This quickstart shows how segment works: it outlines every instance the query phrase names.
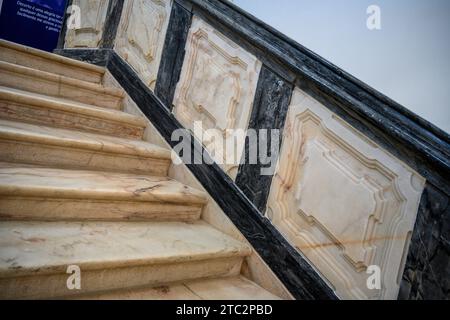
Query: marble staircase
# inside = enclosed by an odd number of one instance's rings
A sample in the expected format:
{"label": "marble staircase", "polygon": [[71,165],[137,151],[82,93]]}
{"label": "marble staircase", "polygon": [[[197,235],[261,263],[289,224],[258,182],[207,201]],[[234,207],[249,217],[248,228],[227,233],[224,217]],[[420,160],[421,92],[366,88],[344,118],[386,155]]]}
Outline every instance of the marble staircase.
{"label": "marble staircase", "polygon": [[[243,276],[241,271],[244,260],[252,253],[251,247],[219,231],[201,219],[202,209],[208,201],[205,194],[168,177],[168,171],[171,164],[170,151],[144,141],[145,119],[122,111],[124,91],[102,85],[105,70],[99,67],[0,40],[0,299],[44,299],[49,298],[104,299],[274,299],[278,298]],[[81,270],[81,290],[69,290],[67,286],[67,267],[77,265]]]}

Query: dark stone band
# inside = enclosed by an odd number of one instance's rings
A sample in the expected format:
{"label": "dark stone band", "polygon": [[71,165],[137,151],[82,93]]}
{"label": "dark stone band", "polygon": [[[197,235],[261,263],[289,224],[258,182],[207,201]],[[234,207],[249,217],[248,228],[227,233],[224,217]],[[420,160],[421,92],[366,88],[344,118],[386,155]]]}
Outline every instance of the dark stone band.
{"label": "dark stone band", "polygon": [[106,18],[103,30],[102,39],[99,46],[100,48],[109,49],[113,49],[115,41],[120,21],[122,13],[124,2],[123,0],[109,0],[108,8],[107,11]]}
{"label": "dark stone band", "polygon": [[174,1],[170,17],[164,45],[155,88],[155,93],[167,107],[171,109],[176,87],[180,77],[185,54],[185,46],[191,23],[192,15],[190,11],[188,11],[182,6],[175,2]]}
{"label": "dark stone band", "polygon": [[[252,111],[248,127],[250,129],[268,129],[270,135],[270,129],[280,129],[280,137],[279,146],[281,146],[282,138],[282,133],[290,101],[292,94],[293,86],[263,65],[260,73],[255,95]],[[265,210],[273,175],[261,175],[261,168],[265,166],[260,163],[258,158],[258,164],[248,164],[248,161],[242,161],[235,181],[237,185],[261,212]],[[249,149],[248,140],[246,140],[243,158],[248,159]],[[271,150],[270,139],[268,139],[266,145],[266,150]],[[258,136],[258,149],[261,142]],[[277,159],[272,158],[272,162],[276,163]]]}

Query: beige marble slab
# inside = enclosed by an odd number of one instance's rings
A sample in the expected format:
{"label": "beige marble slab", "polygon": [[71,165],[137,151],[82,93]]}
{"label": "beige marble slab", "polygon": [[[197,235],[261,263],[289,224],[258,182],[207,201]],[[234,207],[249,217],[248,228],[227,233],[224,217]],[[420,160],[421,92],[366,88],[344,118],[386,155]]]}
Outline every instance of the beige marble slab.
{"label": "beige marble slab", "polygon": [[[267,216],[292,244],[305,255],[335,289],[338,296],[344,299],[397,299],[399,284],[408,252],[408,247],[425,181],[423,177],[334,114],[327,108],[298,88],[294,91],[286,121],[277,171],[273,179],[267,205]],[[378,267],[381,285],[378,290],[367,287],[367,280],[373,272],[367,273],[373,266]]]}
{"label": "beige marble slab", "polygon": [[98,151],[120,153],[130,155],[137,155],[145,157],[150,157],[169,160],[171,156],[170,150],[141,140],[133,140],[89,133],[42,126],[18,122],[3,120],[0,119],[0,129],[2,133],[2,139],[14,139],[14,135],[19,139],[26,136],[27,141],[36,142],[40,142],[60,146],[82,148],[87,148]]}
{"label": "beige marble slab", "polygon": [[0,61],[4,61],[44,71],[51,71],[56,74],[85,81],[96,83],[100,83],[105,72],[105,68],[86,63],[76,60],[53,54],[48,52],[25,46],[2,39],[0,39]]}
{"label": "beige marble slab", "polygon": [[114,221],[179,221],[183,222],[199,220],[202,212],[202,205],[198,204],[159,202],[145,202],[119,201],[96,199],[74,199],[43,197],[23,197],[10,195],[8,196],[1,196],[0,205],[0,219],[6,221]]}
{"label": "beige marble slab", "polygon": [[155,85],[162,53],[167,28],[171,10],[171,0],[125,0],[122,13],[115,44],[115,50],[123,59],[129,63],[145,83],[153,90]]}
{"label": "beige marble slab", "polygon": [[40,124],[49,126],[97,133],[115,136],[125,138],[138,139],[142,138],[145,126],[145,120],[141,117],[134,116],[127,113],[116,110],[98,107],[64,99],[43,95],[5,87],[0,87],[0,118],[15,121]]}
{"label": "beige marble slab", "polygon": [[52,73],[26,67],[2,61],[0,61],[0,85],[42,94],[70,99],[85,103],[108,108],[117,109],[121,109],[121,104],[123,97],[123,90],[112,88],[106,88],[99,84],[88,82],[62,76]]}
{"label": "beige marble slab", "polygon": [[[198,121],[202,123],[202,128],[193,133],[202,141],[206,148],[231,178],[236,177],[245,141],[245,135],[250,117],[258,78],[262,63],[254,56],[226,37],[200,18],[194,15],[187,40],[185,57],[179,81],[175,92],[173,113],[185,128],[194,130],[194,123]],[[240,140],[235,130],[240,130],[243,134]],[[208,136],[208,129],[215,129],[215,133]],[[227,150],[236,150],[236,155],[232,152],[228,153]]]}
{"label": "beige marble slab", "polygon": [[94,134],[40,126],[29,124],[0,120],[0,161],[15,162],[51,166],[58,168],[87,169],[94,170],[141,173],[160,176],[166,176],[171,160],[169,151],[158,146],[143,141],[118,138]]}
{"label": "beige marble slab", "polygon": [[[250,253],[249,247],[200,222],[196,223],[141,223],[127,222],[123,223],[107,222],[49,222],[45,223],[23,222],[1,222],[0,230],[0,295],[4,298],[55,296],[102,290],[108,290],[148,284],[155,285],[160,283],[206,277],[238,275],[242,258]],[[81,270],[81,292],[68,292],[66,285],[67,276],[66,271],[68,265],[78,265]]]}
{"label": "beige marble slab", "polygon": [[139,288],[101,293],[77,297],[77,299],[123,300],[279,300],[280,298],[272,294],[243,276],[226,278],[197,280],[172,284],[151,288]]}
{"label": "beige marble slab", "polygon": [[203,204],[207,201],[204,193],[193,188],[189,187],[169,178],[131,174],[108,172],[58,169],[33,167],[16,164],[0,163],[0,192],[3,196],[28,197],[43,197],[73,199],[91,199],[121,201],[146,202],[165,202],[189,204]]}

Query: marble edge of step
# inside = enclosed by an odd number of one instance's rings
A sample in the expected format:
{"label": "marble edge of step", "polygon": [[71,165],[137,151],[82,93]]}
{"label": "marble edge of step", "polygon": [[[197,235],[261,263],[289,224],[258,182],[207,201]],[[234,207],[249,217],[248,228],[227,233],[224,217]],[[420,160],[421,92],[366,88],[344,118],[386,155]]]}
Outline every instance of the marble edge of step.
{"label": "marble edge of step", "polygon": [[121,89],[110,87],[105,87],[100,84],[76,79],[56,74],[49,72],[36,69],[4,61],[0,61],[0,71],[3,71],[33,77],[49,81],[56,82],[67,85],[79,88],[96,92],[100,94],[105,94],[113,96],[117,98],[124,98],[126,93]]}
{"label": "marble edge of step", "polygon": [[[6,122],[0,119],[0,138],[4,141],[10,141],[31,143],[61,147],[66,148],[75,148],[104,153],[114,153],[123,155],[171,161],[171,151],[151,143],[139,140],[134,140],[123,138],[106,136],[109,140],[102,140],[102,135],[88,132],[77,132],[77,135],[73,137],[68,136],[69,133],[57,135],[58,132],[65,133],[66,129],[48,127],[49,133],[44,133],[29,131],[25,129],[18,129],[13,126],[9,127],[5,126]],[[7,121],[13,125],[16,124],[20,126],[21,122]],[[36,125],[30,124],[25,124],[26,126],[31,127]],[[142,146],[137,145],[138,141]],[[55,135],[50,134],[53,131]]]}
{"label": "marble edge of step", "polygon": [[[208,200],[205,193],[174,180],[166,178],[148,176],[152,178],[158,178],[161,180],[154,182],[145,188],[139,188],[135,190],[125,190],[121,189],[115,190],[104,190],[86,187],[85,189],[77,188],[61,188],[45,186],[16,185],[0,182],[0,195],[4,197],[23,198],[34,198],[38,199],[45,198],[56,200],[95,200],[99,201],[132,202],[162,203],[171,204],[182,204],[188,206],[202,206],[207,204]],[[167,189],[162,191],[157,187],[166,184]],[[176,190],[170,190],[175,184]]]}
{"label": "marble edge of step", "polygon": [[[194,253],[190,252],[184,253],[180,253],[168,256],[132,258],[131,259],[123,258],[104,260],[99,256],[99,260],[83,261],[76,263],[83,271],[93,271],[105,269],[126,268],[144,266],[154,266],[170,264],[188,263],[193,262],[218,260],[248,257],[252,253],[252,249],[245,243],[237,240],[225,234],[218,232],[217,236],[227,239],[228,243],[224,244],[222,249],[213,248],[208,252],[200,252]],[[67,266],[75,263],[69,260],[46,265],[40,264],[24,267],[19,267],[13,268],[5,266],[0,266],[0,279],[5,279],[13,277],[32,276],[37,274],[42,275],[49,275],[53,274],[66,273]],[[204,225],[204,222],[197,222],[193,224]]]}
{"label": "marble edge of step", "polygon": [[26,91],[11,88],[3,86],[0,86],[0,100],[8,101],[15,103],[40,107],[44,107],[56,110],[60,110],[65,112],[76,113],[92,116],[102,119],[121,122],[141,127],[145,127],[147,125],[146,120],[142,117],[131,114],[118,110],[100,107],[75,101],[65,100],[60,98],[32,93],[31,95]]}
{"label": "marble edge of step", "polygon": [[83,62],[73,59],[37,49],[12,42],[8,41],[4,39],[0,39],[0,47],[4,47],[22,52],[28,54],[35,55],[45,59],[64,64],[79,68],[84,69],[88,71],[98,73],[102,75],[106,72],[106,69],[102,67]]}

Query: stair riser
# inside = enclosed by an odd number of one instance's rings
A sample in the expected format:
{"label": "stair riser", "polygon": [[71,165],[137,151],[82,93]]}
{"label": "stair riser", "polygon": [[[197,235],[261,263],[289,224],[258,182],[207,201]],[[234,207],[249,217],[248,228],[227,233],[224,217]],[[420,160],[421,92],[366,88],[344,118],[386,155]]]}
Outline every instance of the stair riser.
{"label": "stair riser", "polygon": [[25,122],[35,124],[42,124],[48,126],[58,127],[66,129],[76,129],[76,130],[108,135],[122,138],[135,139],[141,139],[144,132],[144,128],[135,126],[127,125],[120,122],[115,122],[80,114],[72,113],[46,108],[45,107],[19,104],[8,101],[0,101],[0,118],[2,119]]}
{"label": "stair riser", "polygon": [[86,221],[90,220],[101,221],[180,221],[186,222],[199,220],[202,212],[202,206],[196,205],[175,204],[171,203],[119,201],[101,200],[55,199],[50,198],[26,197],[18,197],[3,195],[0,194],[0,220],[20,220],[29,221],[33,220],[50,221]]}
{"label": "stair riser", "polygon": [[107,93],[99,92],[85,88],[79,87],[73,84],[65,83],[53,79],[42,78],[38,76],[30,75],[26,75],[1,69],[0,72],[0,85],[4,86],[52,96],[75,100],[84,103],[102,107],[120,110],[122,105],[122,97],[115,96]]}
{"label": "stair riser", "polygon": [[100,291],[128,288],[145,285],[150,286],[157,286],[172,282],[195,279],[234,276],[240,273],[243,257],[231,257],[218,259],[187,262],[118,268],[111,269],[89,270],[84,271],[82,265],[79,266],[81,270],[81,290],[67,290],[67,280],[70,275],[65,273],[65,268],[56,274],[47,274],[49,275],[36,274],[32,276],[22,276],[11,278],[0,278],[0,299],[39,299],[64,297],[86,293]]}
{"label": "stair riser", "polygon": [[70,297],[71,299],[86,300],[280,300],[280,298],[265,290],[249,280],[242,277],[233,278],[225,277],[227,278],[193,280],[173,283],[162,286],[152,287],[140,287],[123,290],[114,290]]}
{"label": "stair riser", "polygon": [[36,55],[9,48],[0,45],[0,60],[48,72],[50,69],[52,73],[94,83],[100,83],[104,74],[96,72],[58,62],[52,61]]}
{"label": "stair riser", "polygon": [[168,171],[170,164],[170,160],[147,158],[116,153],[108,153],[99,151],[82,149],[74,147],[63,147],[22,141],[1,139],[0,142],[0,161],[4,162],[23,163],[50,166],[58,168],[81,169],[135,173],[144,173],[148,175],[163,176],[167,176]]}

